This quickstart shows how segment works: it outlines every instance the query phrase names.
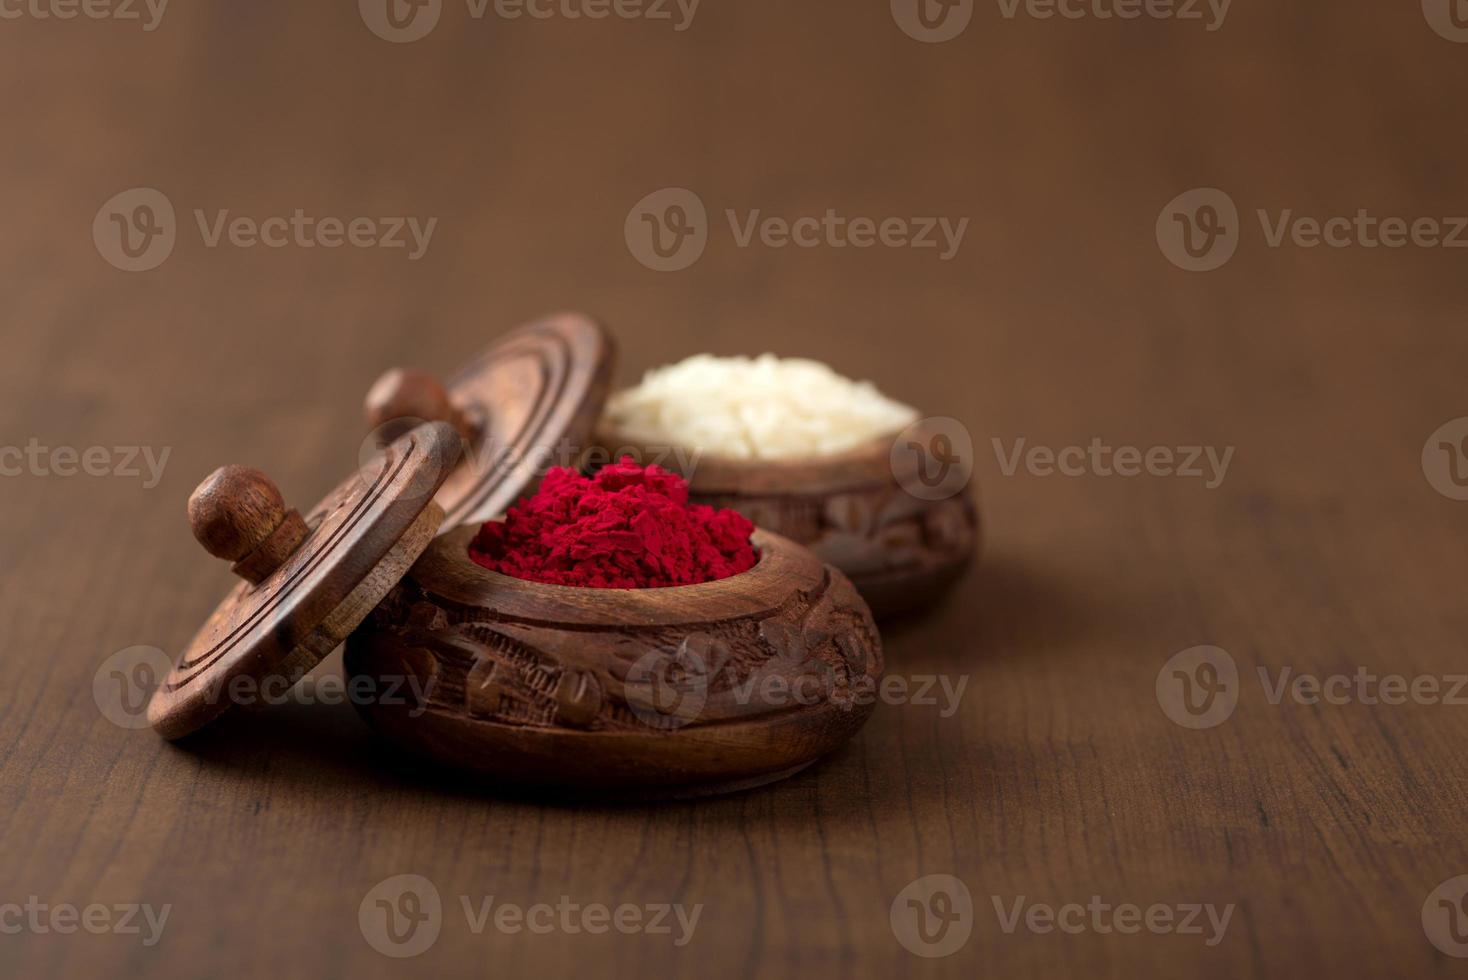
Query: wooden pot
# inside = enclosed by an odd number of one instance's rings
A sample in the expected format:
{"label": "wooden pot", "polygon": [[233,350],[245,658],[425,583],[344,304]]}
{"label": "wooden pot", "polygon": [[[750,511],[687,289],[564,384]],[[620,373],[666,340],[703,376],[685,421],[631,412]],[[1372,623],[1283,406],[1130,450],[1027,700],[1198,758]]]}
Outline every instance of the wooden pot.
{"label": "wooden pot", "polygon": [[467,555],[476,527],[464,526],[439,538],[348,641],[345,662],[350,675],[373,677],[384,687],[410,676],[425,696],[360,705],[365,717],[383,736],[447,765],[468,769],[498,783],[555,789],[578,795],[653,797],[700,795],[755,786],[790,775],[835,749],[853,735],[871,711],[883,669],[881,642],[868,608],[843,574],[783,537],[759,530],[752,540],[761,557],[754,568],[737,576],[700,585],[638,590],[573,588],[519,580],[477,566]]}

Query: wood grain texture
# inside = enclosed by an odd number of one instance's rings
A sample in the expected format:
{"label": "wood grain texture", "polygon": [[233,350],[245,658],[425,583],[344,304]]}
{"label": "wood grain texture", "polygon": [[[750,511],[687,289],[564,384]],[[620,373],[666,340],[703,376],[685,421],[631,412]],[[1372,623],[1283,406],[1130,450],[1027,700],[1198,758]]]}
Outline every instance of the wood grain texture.
{"label": "wood grain texture", "polygon": [[[1430,432],[1468,411],[1461,251],[1269,247],[1254,213],[1462,215],[1464,50],[1427,29],[1418,3],[1236,3],[1222,31],[1177,22],[1005,19],[991,3],[955,41],[919,45],[894,28],[886,3],[705,2],[687,32],[654,21],[472,20],[454,3],[424,41],[389,46],[364,29],[353,4],[247,3],[171,4],[158,31],[86,19],[0,22],[6,151],[1,156],[0,446],[169,448],[157,480],[145,455],[110,457],[123,476],[69,475],[54,455],[0,480],[0,901],[172,903],[163,941],[146,949],[134,935],[0,934],[0,973],[18,977],[637,976],[1460,976],[1463,967],[1426,941],[1419,911],[1437,883],[1468,871],[1468,714],[1461,706],[1268,703],[1255,671],[1463,673],[1468,506],[1434,492],[1419,462]],[[883,628],[889,675],[968,678],[958,710],[881,704],[848,748],[790,780],[742,795],[676,805],[573,808],[473,792],[380,749],[349,704],[302,704],[224,722],[185,749],[105,720],[88,690],[109,654],[136,643],[178,652],[232,581],[228,568],[203,557],[179,514],[198,477],[228,459],[267,467],[288,501],[317,500],[356,465],[362,392],[389,365],[450,366],[512,324],[564,307],[594,311],[618,332],[622,384],[689,351],[808,354],[973,430],[986,531],[984,562],[932,613]],[[1113,902],[1238,902],[1226,938],[1003,932],[989,898],[1085,902],[1095,893]],[[738,247],[724,215],[970,216],[962,249],[946,263],[931,250]],[[676,948],[668,936],[471,933],[457,896],[510,902],[705,903],[693,942]],[[264,217],[440,216],[430,250],[208,247],[193,214]],[[1236,446],[1226,480],[1006,475],[990,446]],[[1153,224],[1166,201],[1198,185],[1226,188],[1247,224],[1236,257],[1215,273],[1184,274],[1158,253]],[[102,202],[135,185],[164,190],[180,219],[175,253],[153,272],[126,274],[101,260],[88,232]],[[1161,714],[1153,685],[1170,655],[1203,642],[1229,649],[1249,687],[1226,724],[1191,732]],[[434,881],[453,920],[417,960],[391,961],[363,941],[357,908],[374,884],[406,872]],[[696,190],[713,224],[704,257],[678,274],[646,270],[624,247],[623,224],[635,201],[670,185]],[[966,881],[977,913],[969,944],[948,959],[918,960],[893,937],[888,910],[908,882],[941,872]]]}

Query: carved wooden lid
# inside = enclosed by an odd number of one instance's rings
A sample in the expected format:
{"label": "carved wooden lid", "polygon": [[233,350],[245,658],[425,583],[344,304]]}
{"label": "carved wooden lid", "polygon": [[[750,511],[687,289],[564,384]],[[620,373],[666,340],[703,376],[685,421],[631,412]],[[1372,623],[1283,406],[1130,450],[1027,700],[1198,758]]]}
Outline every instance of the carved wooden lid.
{"label": "carved wooden lid", "polygon": [[276,485],[262,472],[239,466],[224,466],[204,480],[189,499],[188,512],[194,534],[209,553],[232,562],[232,570],[242,578],[192,640],[149,704],[149,721],[167,739],[186,736],[235,706],[261,705],[284,696],[297,681],[345,639],[402,576],[431,541],[444,516],[432,500],[459,459],[460,439],[450,424],[435,422],[411,429],[391,443],[304,516],[286,506]]}
{"label": "carved wooden lid", "polygon": [[474,359],[445,384],[420,369],[394,368],[380,377],[365,397],[364,410],[368,425],[390,440],[401,427],[427,419],[450,424],[464,441],[459,467],[449,476],[435,499],[445,512],[442,531],[497,518],[552,465],[573,466],[591,438],[609,390],[615,350],[605,327],[585,315],[569,313],[551,316],[511,331]]}

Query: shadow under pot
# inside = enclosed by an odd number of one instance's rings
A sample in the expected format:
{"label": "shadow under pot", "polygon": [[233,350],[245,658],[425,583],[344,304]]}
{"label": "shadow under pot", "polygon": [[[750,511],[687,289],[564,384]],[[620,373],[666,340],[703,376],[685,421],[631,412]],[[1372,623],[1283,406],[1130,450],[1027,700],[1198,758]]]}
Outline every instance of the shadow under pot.
{"label": "shadow under pot", "polygon": [[513,578],[478,566],[467,555],[477,527],[465,525],[437,539],[346,644],[345,664],[351,677],[373,677],[384,691],[394,678],[410,680],[397,689],[423,692],[421,698],[382,699],[359,706],[366,720],[384,737],[441,763],[476,772],[499,784],[553,789],[575,796],[642,798],[694,796],[753,787],[788,776],[834,750],[854,734],[872,710],[883,669],[882,645],[868,608],[844,575],[779,535],[758,530],[752,538],[760,559],[748,572],[704,584],[650,589],[594,589],[549,585]]}
{"label": "shadow under pot", "polygon": [[598,437],[605,456],[629,452],[642,462],[655,462],[682,475],[689,482],[690,502],[737,510],[758,525],[808,547],[822,561],[838,568],[851,580],[878,619],[911,610],[935,601],[960,577],[980,550],[982,534],[978,510],[966,486],[967,471],[933,473],[933,460],[907,451],[894,452],[892,437],[876,438],[844,452],[820,458],[737,460],[706,454],[663,453],[603,430]]}

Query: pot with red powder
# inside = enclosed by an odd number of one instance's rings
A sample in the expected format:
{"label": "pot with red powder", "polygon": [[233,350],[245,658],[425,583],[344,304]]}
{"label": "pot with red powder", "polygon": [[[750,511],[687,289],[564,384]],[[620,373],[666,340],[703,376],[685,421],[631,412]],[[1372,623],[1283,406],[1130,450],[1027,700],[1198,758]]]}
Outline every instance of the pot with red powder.
{"label": "pot with red powder", "polygon": [[504,521],[462,527],[439,538],[348,642],[347,669],[379,684],[406,674],[421,701],[367,704],[361,710],[379,732],[442,763],[469,769],[506,784],[539,786],[572,793],[637,797],[695,795],[753,786],[789,775],[831,751],[856,732],[873,706],[882,671],[881,643],[868,609],[844,576],[789,540],[757,529],[737,512],[688,504],[686,482],[654,466],[638,467],[628,459],[588,477],[553,469],[536,493],[510,509]]}

